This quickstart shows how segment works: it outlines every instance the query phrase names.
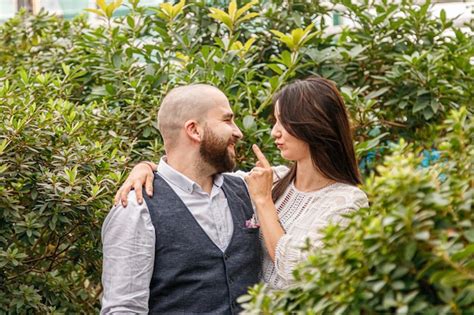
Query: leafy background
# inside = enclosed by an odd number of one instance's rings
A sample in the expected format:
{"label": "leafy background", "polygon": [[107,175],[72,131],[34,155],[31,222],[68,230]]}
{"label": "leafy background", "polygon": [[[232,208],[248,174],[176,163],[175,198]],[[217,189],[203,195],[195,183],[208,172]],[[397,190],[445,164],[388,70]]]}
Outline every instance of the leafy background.
{"label": "leafy background", "polygon": [[[181,1],[143,9],[137,0],[127,1],[131,13],[119,18],[111,17],[122,2],[97,1],[98,9],[89,13],[102,17],[102,25],[90,25],[84,15],[69,22],[43,11],[35,17],[23,11],[0,27],[0,313],[93,313],[99,310],[101,262],[100,227],[112,202],[112,196],[132,165],[141,160],[156,160],[163,153],[161,140],[154,126],[158,107],[163,96],[176,85],[199,82],[214,84],[226,93],[246,138],[238,147],[239,167],[247,169],[255,162],[249,146],[258,142],[272,163],[283,163],[270,137],[271,95],[288,82],[314,74],[334,80],[343,94],[353,123],[357,154],[365,179],[364,190],[370,195],[371,207],[356,213],[347,229],[327,228],[325,248],[312,252],[309,261],[295,271],[296,287],[282,292],[270,292],[263,286],[256,286],[242,299],[247,313],[282,314],[291,312],[304,314],[335,313],[341,314],[414,313],[418,312],[467,314],[474,311],[473,150],[474,38],[472,22],[464,32],[442,13],[438,19],[430,15],[430,3],[414,4],[411,0],[394,3],[386,0],[376,4],[367,1],[333,0],[326,4],[310,1]],[[334,33],[327,22],[336,12],[356,25]]]}

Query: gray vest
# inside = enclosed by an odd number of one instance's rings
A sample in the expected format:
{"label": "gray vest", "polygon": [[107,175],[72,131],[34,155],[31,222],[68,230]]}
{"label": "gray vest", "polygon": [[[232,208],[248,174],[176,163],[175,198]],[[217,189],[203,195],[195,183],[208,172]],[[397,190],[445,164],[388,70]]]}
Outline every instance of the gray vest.
{"label": "gray vest", "polygon": [[236,314],[241,310],[236,302],[237,298],[247,292],[248,287],[258,282],[261,269],[261,250],[258,229],[245,229],[245,221],[252,217],[253,211],[248,193],[244,183],[240,178],[224,175],[224,182],[222,188],[227,198],[233,221],[234,229],[232,239],[224,253],[215,245],[198,223],[189,210],[171,188],[159,175],[155,174],[154,183],[155,194],[150,198],[144,194],[144,199],[148,207],[156,235],[154,267],[150,288],[149,311],[154,314]]}

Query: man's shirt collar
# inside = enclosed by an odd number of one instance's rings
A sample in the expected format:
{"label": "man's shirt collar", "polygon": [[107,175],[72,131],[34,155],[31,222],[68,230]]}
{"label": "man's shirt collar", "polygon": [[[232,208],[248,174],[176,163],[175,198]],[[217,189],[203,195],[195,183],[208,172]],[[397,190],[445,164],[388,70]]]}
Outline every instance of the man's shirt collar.
{"label": "man's shirt collar", "polygon": [[[195,190],[202,192],[202,189],[199,184],[198,184],[181,173],[176,170],[168,164],[166,160],[166,156],[163,156],[160,160],[157,168],[157,172],[169,182],[176,186],[185,192],[192,194]],[[219,188],[222,186],[224,179],[222,174],[215,174],[213,184]]]}

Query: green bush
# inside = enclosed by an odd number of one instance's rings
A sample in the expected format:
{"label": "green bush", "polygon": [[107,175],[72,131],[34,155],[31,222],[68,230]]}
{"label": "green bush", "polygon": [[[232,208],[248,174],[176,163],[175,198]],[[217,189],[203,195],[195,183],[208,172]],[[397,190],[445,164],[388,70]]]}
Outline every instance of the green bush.
{"label": "green bush", "polygon": [[296,281],[295,286],[288,290],[271,292],[262,285],[252,288],[251,295],[241,299],[250,302],[245,305],[247,314],[285,314],[291,312],[297,314],[419,314],[470,314],[474,312],[474,214],[473,209],[474,187],[472,181],[474,177],[474,121],[468,117],[466,108],[453,111],[446,122],[438,128],[449,131],[438,143],[441,150],[441,161],[428,168],[420,168],[419,151],[402,140],[377,168],[379,175],[367,178],[364,188],[370,196],[371,207],[353,214],[350,225],[343,229],[333,226],[327,228],[324,239],[325,247],[312,251],[307,263],[302,264],[294,273]]}
{"label": "green bush", "polygon": [[[112,20],[113,3],[94,12],[103,16],[104,24],[92,27],[82,15],[70,22],[44,12],[34,16],[22,11],[0,27],[0,284],[0,313],[91,313],[99,308],[101,262],[100,243],[100,226],[111,204],[113,194],[131,166],[139,160],[148,159],[156,160],[162,153],[162,143],[154,126],[157,109],[163,96],[177,84],[204,82],[216,85],[228,95],[239,125],[246,135],[246,142],[238,146],[239,166],[246,169],[255,163],[249,144],[258,143],[273,163],[283,162],[270,137],[271,96],[279,88],[294,79],[316,74],[335,80],[341,90],[353,120],[358,158],[362,159],[374,210],[398,206],[388,188],[379,193],[370,191],[372,185],[392,178],[384,169],[375,169],[389,149],[389,143],[404,138],[416,156],[391,163],[415,167],[419,150],[437,147],[436,138],[447,131],[435,129],[450,110],[465,107],[464,116],[471,117],[474,86],[474,71],[470,59],[474,52],[473,39],[446,19],[434,19],[427,11],[429,3],[417,7],[407,0],[397,4],[383,2],[369,11],[369,3],[354,5],[349,1],[333,0],[328,6],[311,1],[238,1],[236,8],[197,0],[142,9],[136,0],[130,2],[131,12],[126,16]],[[331,35],[325,18],[336,12],[360,25]],[[426,201],[422,192],[413,196],[413,207]],[[456,158],[447,157],[442,167],[457,162]],[[387,256],[384,252],[378,256],[381,261],[393,259]],[[445,170],[448,181],[456,176]]]}
{"label": "green bush", "polygon": [[29,75],[23,71],[17,77],[12,77],[12,84],[5,80],[0,91],[0,109],[2,116],[0,147],[0,260],[2,289],[0,295],[0,312],[19,313],[48,313],[55,309],[65,312],[93,312],[97,306],[97,298],[101,291],[98,284],[100,277],[101,256],[99,251],[100,227],[105,214],[103,210],[110,207],[110,197],[121,177],[134,143],[114,132],[120,129],[119,121],[126,118],[118,111],[112,112],[105,103],[90,103],[86,105],[78,105],[58,97],[59,89],[66,93],[69,88],[67,78],[50,75]]}

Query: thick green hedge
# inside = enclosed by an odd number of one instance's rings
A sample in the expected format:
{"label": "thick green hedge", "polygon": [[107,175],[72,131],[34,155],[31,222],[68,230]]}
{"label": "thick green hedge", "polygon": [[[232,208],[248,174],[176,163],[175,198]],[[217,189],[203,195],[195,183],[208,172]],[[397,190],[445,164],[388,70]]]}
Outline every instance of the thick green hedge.
{"label": "thick green hedge", "polygon": [[[37,17],[21,12],[0,27],[0,285],[0,313],[92,313],[99,307],[101,262],[100,243],[100,225],[112,203],[112,196],[129,168],[140,159],[156,159],[162,152],[162,144],[154,124],[159,103],[168,90],[179,84],[205,82],[217,85],[227,94],[247,141],[239,146],[239,167],[247,168],[255,162],[249,144],[259,142],[271,161],[281,164],[281,159],[269,136],[272,93],[293,79],[316,74],[335,80],[342,91],[353,120],[358,156],[361,160],[373,206],[367,220],[372,220],[374,212],[390,215],[399,207],[397,196],[408,202],[402,206],[416,212],[418,206],[427,204],[425,193],[432,194],[431,189],[454,189],[445,196],[454,210],[472,196],[472,180],[457,172],[460,163],[472,162],[467,150],[453,151],[438,164],[447,180],[441,183],[416,167],[420,149],[442,148],[436,139],[450,128],[461,128],[456,120],[441,129],[437,127],[453,108],[468,122],[472,119],[474,82],[472,59],[474,48],[472,36],[453,26],[452,21],[430,17],[429,4],[415,5],[410,1],[373,5],[336,0],[326,5],[311,1],[243,1],[225,7],[215,2],[197,0],[142,9],[137,1],[130,1],[131,12],[125,17],[110,19],[115,4],[109,4],[92,14],[103,15],[104,25],[91,26],[83,16],[69,22],[42,11]],[[328,307],[338,308],[351,299],[361,302],[358,290],[369,285],[368,274],[357,270],[356,281],[339,304],[330,302]],[[326,20],[335,12],[352,20],[360,27],[345,28],[340,33],[330,34]],[[384,182],[405,183],[402,177],[395,181],[388,169],[404,171],[405,164],[410,175],[406,180],[415,194],[409,199],[407,190],[390,188]],[[389,248],[396,252],[378,252],[371,257],[373,263],[401,259],[404,253],[395,251],[406,243],[395,241]],[[337,278],[307,278],[316,271],[304,268],[298,273],[303,286],[337,282]],[[251,307],[284,311],[286,306],[304,309],[312,303],[302,299],[294,303],[264,305],[254,301]],[[403,153],[403,157],[388,159],[386,168],[375,169],[392,150],[389,146],[402,138],[410,144],[390,156]],[[425,271],[427,284],[439,299],[435,278],[430,276],[446,266],[440,263]],[[449,186],[452,179],[467,180],[464,193]],[[457,234],[465,226],[448,216],[446,220]],[[452,300],[459,304],[461,286],[455,285]],[[345,234],[331,231],[327,239],[335,242]],[[456,241],[456,249],[469,248],[466,239]],[[430,220],[438,224],[446,214],[437,212]],[[365,310],[372,310],[381,295],[375,295]],[[276,301],[291,301],[292,295],[283,295]],[[267,300],[260,288],[255,297]],[[365,243],[354,238],[363,253]],[[428,186],[414,183],[416,176]],[[463,266],[472,277],[472,266]],[[471,140],[472,128],[464,136]],[[405,298],[404,290],[396,292]],[[391,228],[383,233],[394,234]],[[379,291],[386,292],[385,284]]]}

